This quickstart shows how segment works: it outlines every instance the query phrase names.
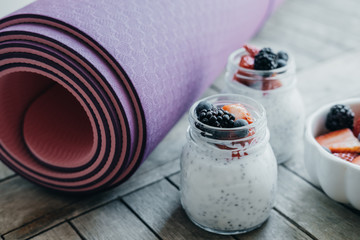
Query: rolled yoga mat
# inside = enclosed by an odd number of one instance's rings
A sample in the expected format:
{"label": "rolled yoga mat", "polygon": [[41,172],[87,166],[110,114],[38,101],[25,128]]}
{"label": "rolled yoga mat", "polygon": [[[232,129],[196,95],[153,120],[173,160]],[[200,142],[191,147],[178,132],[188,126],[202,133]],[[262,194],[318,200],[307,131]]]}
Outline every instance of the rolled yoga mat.
{"label": "rolled yoga mat", "polygon": [[61,191],[79,193],[99,191],[118,185],[130,177],[176,122],[220,73],[226,64],[227,56],[251,37],[259,29],[278,1],[264,0],[229,0],[225,1],[193,0],[172,1],[168,0],[96,0],[40,0],[0,20],[0,159],[16,172],[31,181],[45,187]]}

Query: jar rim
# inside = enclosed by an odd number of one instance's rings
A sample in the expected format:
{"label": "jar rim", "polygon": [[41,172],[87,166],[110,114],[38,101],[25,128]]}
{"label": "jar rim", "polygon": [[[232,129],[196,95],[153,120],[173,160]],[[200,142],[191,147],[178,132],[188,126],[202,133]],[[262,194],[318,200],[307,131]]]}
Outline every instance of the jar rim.
{"label": "jar rim", "polygon": [[[252,128],[258,129],[254,135],[248,136],[241,138],[237,138],[243,141],[252,139],[260,135],[261,130],[266,127],[266,112],[264,107],[257,101],[252,98],[245,96],[237,94],[215,94],[197,101],[193,104],[189,111],[189,117],[190,125],[194,125],[195,130],[200,133],[205,131],[200,129],[195,126],[196,125],[200,125],[209,132],[226,133],[236,132],[247,129],[248,130]],[[223,128],[207,125],[198,120],[195,108],[202,101],[208,101],[212,103],[229,103],[227,104],[235,103],[239,103],[244,105],[252,108],[251,110],[256,114],[254,122],[245,126],[232,128]],[[215,141],[228,141],[232,142],[237,139],[212,139]]]}
{"label": "jar rim", "polygon": [[[292,54],[287,50],[286,51],[288,55],[288,63],[284,66],[283,67],[270,70],[259,70],[244,68],[239,65],[239,61],[235,61],[239,55],[240,57],[245,54],[243,53],[247,53],[247,52],[245,48],[240,48],[231,53],[228,58],[228,63],[232,65],[237,67],[237,70],[241,70],[243,72],[250,74],[255,74],[260,76],[262,75],[269,74],[269,72],[274,73],[276,73],[276,75],[288,72],[290,70],[295,70],[295,61]],[[273,78],[271,77],[266,78],[270,80]]]}

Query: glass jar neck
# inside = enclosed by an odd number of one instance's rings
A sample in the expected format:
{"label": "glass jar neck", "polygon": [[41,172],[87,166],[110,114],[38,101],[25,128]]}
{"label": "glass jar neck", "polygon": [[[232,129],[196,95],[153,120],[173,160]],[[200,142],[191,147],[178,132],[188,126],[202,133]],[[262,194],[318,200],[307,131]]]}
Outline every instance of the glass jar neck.
{"label": "glass jar neck", "polygon": [[295,62],[291,54],[286,65],[283,67],[271,70],[257,70],[244,68],[239,65],[241,57],[247,53],[245,49],[242,48],[235,51],[229,56],[227,65],[226,70],[226,82],[227,86],[235,89],[240,86],[246,86],[253,90],[270,91],[282,91],[291,89],[296,86],[296,75]]}
{"label": "glass jar neck", "polygon": [[[235,94],[222,94],[216,95],[204,99],[201,101],[207,101],[211,103],[216,107],[221,107],[228,104],[241,103],[250,113],[254,120],[254,122],[246,126],[234,128],[225,128],[213,127],[202,123],[197,119],[197,115],[195,109],[199,102],[197,102],[190,108],[189,119],[190,125],[188,131],[189,136],[191,141],[194,141],[196,144],[215,147],[221,150],[234,150],[246,152],[258,151],[265,144],[269,141],[269,133],[267,129],[266,113],[262,105],[250,98]],[[238,137],[243,135],[244,131],[248,133],[245,137]]]}

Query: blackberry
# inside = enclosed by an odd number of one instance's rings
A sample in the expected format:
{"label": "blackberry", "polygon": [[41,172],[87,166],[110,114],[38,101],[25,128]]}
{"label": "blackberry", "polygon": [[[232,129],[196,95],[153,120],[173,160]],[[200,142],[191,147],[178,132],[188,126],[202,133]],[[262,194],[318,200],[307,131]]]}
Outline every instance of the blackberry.
{"label": "blackberry", "polygon": [[215,108],[215,107],[211,109],[202,109],[198,115],[197,116],[199,121],[207,125],[215,127],[226,128],[230,128],[234,126],[234,121],[235,117],[234,115],[222,110],[221,108]]}
{"label": "blackberry", "polygon": [[262,48],[259,52],[258,54],[273,54],[274,53],[271,48]]}
{"label": "blackberry", "polygon": [[195,110],[198,116],[202,110],[209,110],[214,108],[214,106],[210,103],[206,101],[200,101]]}
{"label": "blackberry", "polygon": [[287,62],[286,61],[282,59],[278,59],[277,64],[277,68],[280,68],[286,66]]}
{"label": "blackberry", "polygon": [[288,60],[288,54],[287,53],[283,51],[279,51],[277,54],[278,59],[281,59],[285,61],[286,63]]}
{"label": "blackberry", "polygon": [[349,128],[352,129],[353,127],[354,114],[352,110],[351,110],[349,106],[340,104],[338,104],[331,107],[330,111],[327,115],[325,125],[328,130],[332,131],[341,129],[345,128]]}
{"label": "blackberry", "polygon": [[278,63],[277,62],[277,55],[269,48],[264,48],[255,56],[254,63],[254,69],[257,70],[271,70],[277,68]]}
{"label": "blackberry", "polygon": [[[246,120],[242,119],[239,119],[234,122],[234,127],[242,127],[248,125],[248,122]],[[241,129],[236,132],[236,135],[240,138],[246,137],[248,135],[249,131],[248,129]]]}

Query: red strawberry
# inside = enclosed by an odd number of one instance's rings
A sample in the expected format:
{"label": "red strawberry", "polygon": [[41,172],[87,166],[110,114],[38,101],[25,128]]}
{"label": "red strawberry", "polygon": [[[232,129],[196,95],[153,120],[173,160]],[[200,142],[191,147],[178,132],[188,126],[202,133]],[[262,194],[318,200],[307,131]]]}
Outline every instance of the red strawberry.
{"label": "red strawberry", "polygon": [[354,136],[352,132],[349,128],[339,130],[335,131],[316,137],[317,142],[322,146],[329,148],[331,152],[343,152],[360,153],[360,144],[359,140],[355,137]]}
{"label": "red strawberry", "polygon": [[248,55],[243,55],[241,58],[239,65],[241,67],[249,69],[254,69],[254,58]]}
{"label": "red strawberry", "polygon": [[272,90],[278,88],[282,86],[282,83],[278,80],[269,80],[265,79],[263,80],[262,89],[263,91],[270,90]]}
{"label": "red strawberry", "polygon": [[245,50],[249,53],[251,57],[255,57],[259,52],[260,50],[257,48],[253,46],[248,45],[244,45]]}
{"label": "red strawberry", "polygon": [[254,121],[251,115],[248,111],[244,106],[244,105],[237,103],[239,104],[232,104],[226,105],[221,108],[226,111],[227,111],[235,116],[235,120],[242,119],[246,120],[250,125]]}
{"label": "red strawberry", "polygon": [[360,155],[356,153],[333,153],[333,155],[345,160],[351,162],[358,156]]}
{"label": "red strawberry", "polygon": [[354,120],[353,132],[356,138],[357,136],[358,138],[360,131],[360,118],[358,118],[355,122]]}
{"label": "red strawberry", "polygon": [[357,157],[351,162],[358,165],[360,165],[360,156]]}
{"label": "red strawberry", "polygon": [[234,74],[233,80],[234,80],[240,83],[250,87],[251,86],[255,84],[257,82],[251,79],[247,79],[246,77],[251,77],[251,74],[244,72],[240,70],[238,70],[236,74]]}

